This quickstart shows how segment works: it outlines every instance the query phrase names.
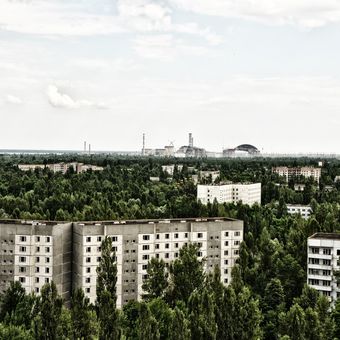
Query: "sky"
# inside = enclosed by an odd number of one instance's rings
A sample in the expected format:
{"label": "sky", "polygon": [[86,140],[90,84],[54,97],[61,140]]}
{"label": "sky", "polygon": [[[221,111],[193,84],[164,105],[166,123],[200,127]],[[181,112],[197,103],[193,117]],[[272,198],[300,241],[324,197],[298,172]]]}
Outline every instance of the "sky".
{"label": "sky", "polygon": [[340,0],[0,0],[0,149],[53,149],[82,150],[84,140],[91,144],[93,150],[140,150],[142,146],[142,134],[146,133],[146,147],[159,149],[172,142],[177,148],[188,143],[188,132],[193,133],[195,145],[213,152],[245,143],[254,145],[264,152],[292,153],[307,152],[340,153]]}

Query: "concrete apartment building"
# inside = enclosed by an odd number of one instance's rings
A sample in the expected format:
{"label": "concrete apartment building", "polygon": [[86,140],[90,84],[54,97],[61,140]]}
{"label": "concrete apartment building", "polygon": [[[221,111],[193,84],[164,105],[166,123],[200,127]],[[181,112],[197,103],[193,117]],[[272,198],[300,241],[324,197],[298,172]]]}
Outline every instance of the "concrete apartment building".
{"label": "concrete apartment building", "polygon": [[284,177],[285,177],[287,182],[292,178],[295,177],[301,177],[309,178],[313,177],[318,184],[321,176],[321,168],[309,167],[288,167],[282,166],[284,167],[274,167],[272,168],[272,172]]}
{"label": "concrete apartment building", "polygon": [[338,284],[334,273],[340,270],[340,234],[336,233],[316,233],[308,238],[308,247],[307,254],[308,258],[307,267],[308,265],[307,274],[307,281],[308,285],[317,290],[322,294],[329,297],[330,300],[333,304],[340,296],[340,284]]}
{"label": "concrete apartment building", "polygon": [[0,293],[7,289],[11,281],[20,281],[27,292],[40,293],[41,288],[44,284],[53,280],[55,282],[59,292],[65,300],[69,300],[72,289],[71,273],[72,267],[72,223],[58,224],[54,222],[0,221]]}
{"label": "concrete apartment building", "polygon": [[39,168],[41,169],[48,168],[53,172],[60,172],[64,174],[72,167],[75,171],[77,173],[85,172],[88,170],[96,171],[100,171],[104,170],[104,168],[99,166],[74,162],[70,163],[63,163],[45,164],[47,165],[41,164],[18,164],[18,168],[23,171],[35,170],[35,169]]}
{"label": "concrete apartment building", "polygon": [[252,205],[256,203],[261,204],[261,183],[229,183],[231,184],[209,185],[197,185],[197,200],[199,200],[204,204],[213,203],[216,198],[218,203],[236,203],[240,201],[244,204]]}
{"label": "concrete apartment building", "polygon": [[168,263],[178,257],[180,248],[191,241],[200,244],[199,258],[206,258],[205,266],[207,271],[212,270],[216,264],[221,268],[221,279],[224,284],[228,284],[231,279],[231,270],[239,255],[239,246],[243,239],[243,221],[224,218],[206,218],[204,219],[188,219],[127,221],[93,222],[79,222],[60,224],[53,222],[24,222],[18,221],[0,222],[0,240],[1,244],[0,257],[0,293],[8,287],[10,282],[16,280],[21,282],[27,291],[39,294],[42,286],[52,280],[56,283],[59,292],[65,300],[69,300],[72,288],[82,288],[91,301],[95,303],[96,295],[96,269],[101,259],[101,243],[105,236],[110,236],[117,261],[117,306],[120,307],[131,300],[140,299],[143,293],[142,288],[143,281],[147,278],[147,263],[153,257],[160,258]]}
{"label": "concrete apartment building", "polygon": [[312,210],[311,206],[307,205],[301,205],[287,204],[287,210],[288,214],[294,215],[295,214],[299,214],[303,217],[301,218],[307,219],[309,218],[312,212]]}

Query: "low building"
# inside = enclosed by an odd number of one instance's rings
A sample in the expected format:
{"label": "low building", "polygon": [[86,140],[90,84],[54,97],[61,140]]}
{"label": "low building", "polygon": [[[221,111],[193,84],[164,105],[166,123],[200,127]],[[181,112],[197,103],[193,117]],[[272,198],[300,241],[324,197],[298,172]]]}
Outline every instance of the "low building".
{"label": "low building", "polygon": [[312,210],[311,206],[307,205],[298,205],[288,204],[287,207],[287,212],[292,215],[297,214],[301,215],[302,218],[307,219],[309,218],[312,212]]}
{"label": "low building", "polygon": [[304,192],[306,185],[304,184],[294,184],[294,191],[299,192]]}
{"label": "low building", "polygon": [[202,179],[207,179],[211,177],[211,181],[213,184],[216,180],[216,179],[220,178],[220,171],[213,171],[207,170],[209,171],[200,171],[199,173],[199,177]]}
{"label": "low building", "polygon": [[261,183],[229,183],[231,184],[209,185],[197,185],[197,200],[200,200],[202,204],[214,203],[215,198],[218,203],[236,203],[240,201],[244,204],[252,205],[256,203],[261,204]]}
{"label": "low building", "polygon": [[19,164],[18,167],[20,170],[25,171],[33,170],[37,168],[41,168],[42,169],[47,168],[51,170],[51,171],[55,173],[60,172],[64,174],[71,168],[73,168],[76,173],[78,173],[85,172],[89,170],[96,171],[103,171],[104,169],[105,168],[99,166],[88,164],[79,163],[75,162],[67,163],[61,162],[63,163],[45,164],[47,165],[35,164]]}
{"label": "low building", "polygon": [[335,273],[340,270],[340,233],[317,233],[308,238],[307,269],[307,281],[308,285],[317,290],[322,294],[328,297],[333,304],[340,296],[340,283],[338,283]]}
{"label": "low building", "polygon": [[173,176],[175,168],[177,167],[177,169],[180,173],[182,171],[183,167],[183,165],[181,164],[176,164],[178,165],[172,164],[168,165],[164,165],[162,166],[162,170],[163,172],[169,174],[167,175]]}

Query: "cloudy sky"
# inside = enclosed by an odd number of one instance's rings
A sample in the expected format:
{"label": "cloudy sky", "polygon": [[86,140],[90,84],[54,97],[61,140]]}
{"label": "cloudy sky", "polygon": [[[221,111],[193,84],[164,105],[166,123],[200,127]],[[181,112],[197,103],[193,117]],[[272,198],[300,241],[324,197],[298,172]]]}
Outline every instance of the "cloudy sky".
{"label": "cloudy sky", "polygon": [[161,147],[173,141],[177,147],[187,143],[187,132],[193,132],[196,145],[217,151],[243,143],[250,143],[267,152],[340,152],[340,0],[0,0],[0,148],[81,149],[84,140],[90,142],[95,150],[137,150],[141,148],[142,132],[147,133],[147,147]]}

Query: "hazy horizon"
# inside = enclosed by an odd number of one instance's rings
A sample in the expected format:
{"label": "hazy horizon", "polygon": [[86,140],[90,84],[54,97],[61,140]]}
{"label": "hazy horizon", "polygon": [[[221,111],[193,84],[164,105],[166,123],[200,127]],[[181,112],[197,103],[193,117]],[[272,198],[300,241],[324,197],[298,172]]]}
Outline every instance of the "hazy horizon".
{"label": "hazy horizon", "polygon": [[142,149],[142,132],[147,134],[147,148],[161,148],[173,141],[177,148],[188,143],[188,133],[193,132],[195,145],[215,152],[242,144],[253,144],[265,153],[338,153],[340,142],[340,70],[339,65],[340,3],[330,0],[273,1],[189,0],[3,0],[0,4],[0,114],[1,121],[0,149],[82,150],[83,140],[91,144],[93,150],[114,151],[137,151]]}

